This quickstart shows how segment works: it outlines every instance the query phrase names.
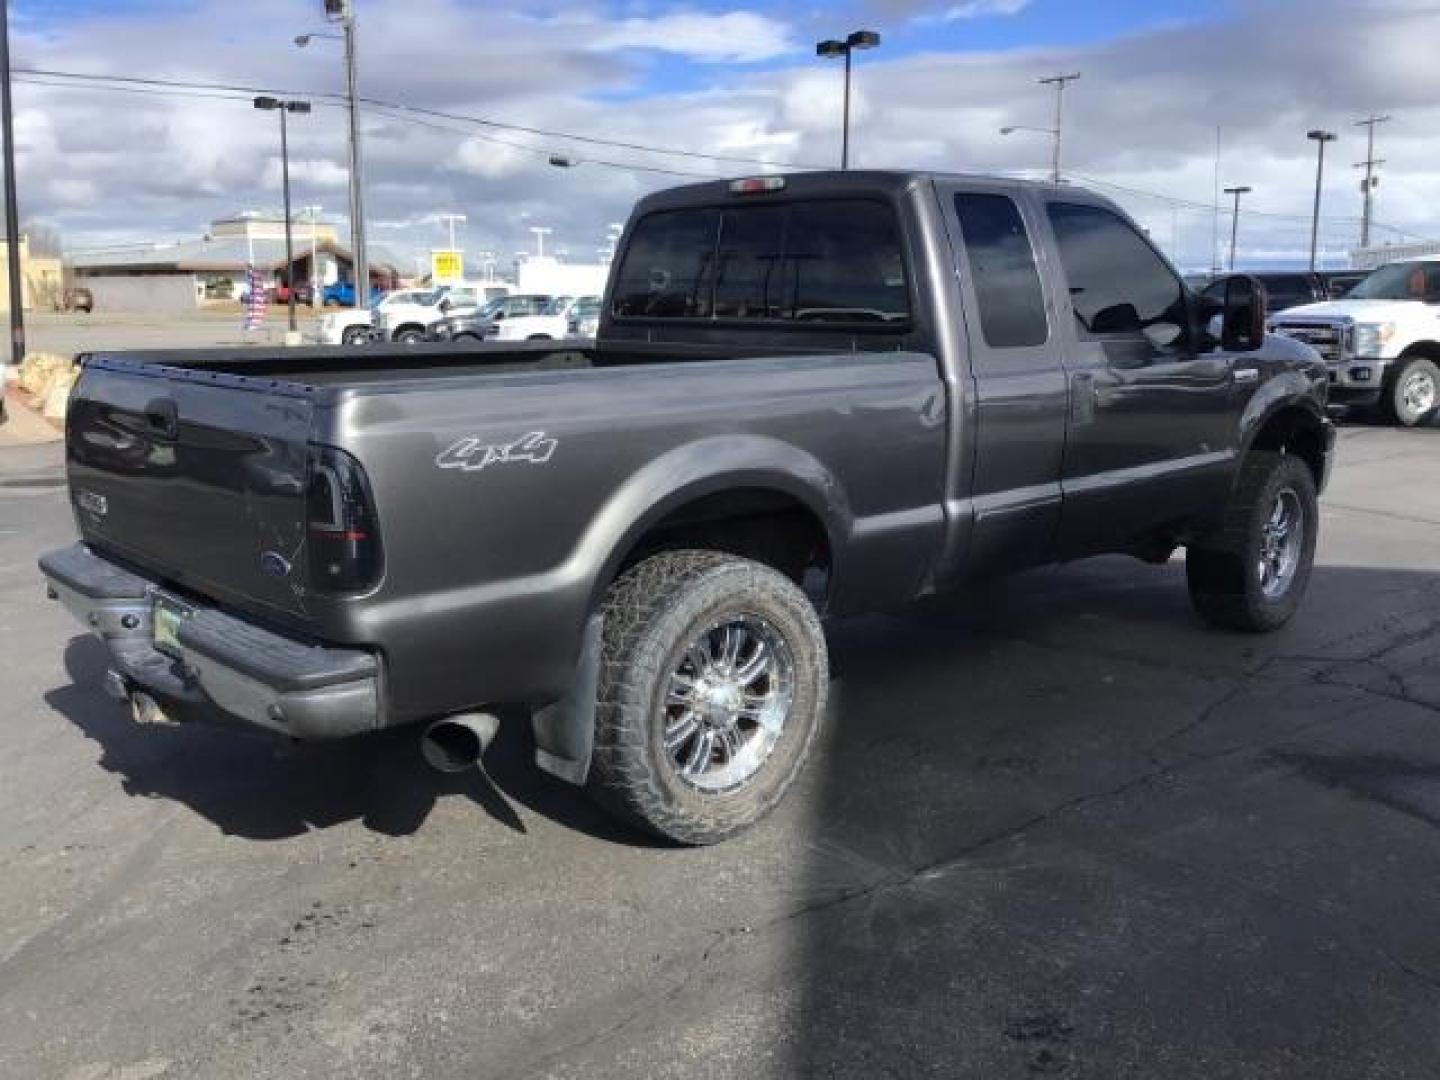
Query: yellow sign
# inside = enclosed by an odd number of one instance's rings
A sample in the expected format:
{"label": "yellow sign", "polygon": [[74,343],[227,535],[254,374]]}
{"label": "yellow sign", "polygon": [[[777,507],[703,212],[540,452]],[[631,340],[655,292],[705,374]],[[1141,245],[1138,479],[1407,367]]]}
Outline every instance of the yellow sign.
{"label": "yellow sign", "polygon": [[431,254],[431,275],[433,284],[451,284],[463,281],[463,259],[462,252],[454,250],[433,250]]}

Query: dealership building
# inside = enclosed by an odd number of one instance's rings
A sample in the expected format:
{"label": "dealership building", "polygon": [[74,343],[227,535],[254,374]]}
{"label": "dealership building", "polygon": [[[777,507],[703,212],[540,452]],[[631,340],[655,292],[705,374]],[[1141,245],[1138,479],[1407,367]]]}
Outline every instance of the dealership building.
{"label": "dealership building", "polygon": [[[139,245],[75,253],[69,260],[75,285],[90,290],[96,310],[148,313],[177,312],[235,298],[243,286],[248,266],[254,266],[270,284],[314,282],[319,287],[354,278],[353,253],[339,244],[334,224],[302,218],[291,221],[293,263],[287,265],[283,217],[249,213],[214,221],[202,239],[166,245]],[[397,265],[383,252],[371,247],[369,256],[371,282],[385,289],[395,286]]]}

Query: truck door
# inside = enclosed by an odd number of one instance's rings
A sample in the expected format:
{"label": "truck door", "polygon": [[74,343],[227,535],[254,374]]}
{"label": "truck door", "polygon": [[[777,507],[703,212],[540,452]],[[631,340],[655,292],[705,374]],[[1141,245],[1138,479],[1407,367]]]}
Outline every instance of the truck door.
{"label": "truck door", "polygon": [[966,566],[967,572],[976,575],[1044,563],[1054,559],[1060,518],[1062,464],[1068,392],[1053,314],[1056,299],[1048,294],[1032,238],[1036,231],[1035,209],[1008,186],[936,185],[954,252],[965,316],[975,403],[975,439],[972,490],[974,520]]}
{"label": "truck door", "polygon": [[1201,350],[1189,292],[1169,265],[1130,222],[1107,206],[1059,197],[1045,200],[1045,211],[1058,254],[1058,276],[1068,291],[1062,319],[1070,402],[1063,475],[1064,504],[1060,534],[1060,556],[1070,558],[1123,548],[1130,542],[1198,517],[1223,497],[1233,452],[1231,356]]}

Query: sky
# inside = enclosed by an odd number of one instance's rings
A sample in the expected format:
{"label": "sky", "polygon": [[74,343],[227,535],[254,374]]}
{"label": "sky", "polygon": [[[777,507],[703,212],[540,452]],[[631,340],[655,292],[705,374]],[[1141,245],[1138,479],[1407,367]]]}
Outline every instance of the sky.
{"label": "sky", "polygon": [[[356,0],[362,95],[387,105],[367,107],[362,128],[369,238],[408,261],[447,241],[440,213],[465,213],[459,239],[469,255],[492,250],[502,264],[534,245],[531,226],[552,228],[547,248],[589,262],[641,193],[693,179],[832,165],[839,160],[842,64],[815,57],[814,42],[865,27],[882,34],[880,48],[855,55],[851,165],[1044,175],[1052,146],[1045,133],[999,134],[1003,125],[1051,126],[1055,98],[1037,79],[1058,72],[1082,73],[1066,92],[1064,167],[1068,179],[1116,197],[1183,269],[1205,269],[1229,245],[1230,215],[1214,213],[1218,128],[1220,186],[1250,185],[1240,220],[1237,264],[1254,268],[1295,264],[1307,256],[1316,159],[1309,128],[1335,130],[1323,195],[1322,258],[1338,267],[1358,241],[1364,132],[1353,122],[1375,111],[1393,117],[1378,130],[1382,166],[1375,213],[1379,240],[1440,239],[1440,161],[1433,133],[1440,129],[1433,56],[1440,33],[1440,0],[850,0],[840,3],[511,0]],[[68,251],[196,238],[213,218],[281,205],[276,114],[254,111],[246,94],[84,82],[39,71],[259,87],[311,97],[316,111],[291,121],[292,189],[296,206],[317,205],[345,231],[347,167],[340,42],[320,37],[300,50],[295,34],[327,30],[316,0],[10,0],[21,218],[59,232]],[[554,168],[549,155],[564,154],[574,166]]]}

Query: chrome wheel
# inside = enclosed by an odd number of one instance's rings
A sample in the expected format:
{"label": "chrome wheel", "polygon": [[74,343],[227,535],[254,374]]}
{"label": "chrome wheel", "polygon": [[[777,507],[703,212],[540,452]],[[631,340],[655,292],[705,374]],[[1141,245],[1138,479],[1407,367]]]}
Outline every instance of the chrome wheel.
{"label": "chrome wheel", "polygon": [[691,642],[670,677],[662,710],[664,751],[668,762],[682,781],[707,793],[725,792],[742,786],[757,773],[778,742],[790,713],[795,687],[795,664],[789,647],[772,624],[753,614],[728,615],[710,625]]}
{"label": "chrome wheel", "polygon": [[1401,386],[1400,397],[1405,409],[1413,416],[1423,416],[1435,408],[1440,391],[1433,376],[1427,371],[1421,370],[1408,373]]}
{"label": "chrome wheel", "polygon": [[1303,506],[1297,491],[1287,486],[1277,493],[1269,516],[1262,528],[1260,552],[1258,565],[1260,590],[1265,598],[1272,601],[1284,596],[1293,582],[1303,551],[1305,526]]}

